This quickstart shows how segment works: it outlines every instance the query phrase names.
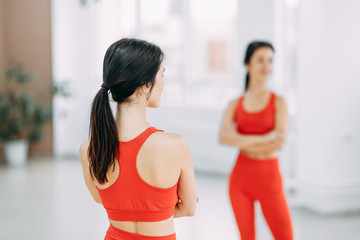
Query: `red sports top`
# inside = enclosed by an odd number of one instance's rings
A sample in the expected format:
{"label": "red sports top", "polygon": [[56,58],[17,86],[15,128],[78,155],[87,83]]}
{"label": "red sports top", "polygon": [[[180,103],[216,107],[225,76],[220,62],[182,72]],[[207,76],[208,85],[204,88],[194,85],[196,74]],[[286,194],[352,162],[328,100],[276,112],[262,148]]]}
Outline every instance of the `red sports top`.
{"label": "red sports top", "polygon": [[127,142],[119,142],[120,146],[120,156],[117,156],[120,167],[120,172],[116,182],[106,189],[98,189],[102,203],[107,212],[109,219],[117,221],[138,221],[149,222],[166,220],[174,214],[175,206],[178,201],[177,188],[177,184],[169,188],[164,189],[153,186],[145,182],[140,176],[136,167],[136,161],[139,150],[147,138],[153,133],[160,130],[153,127],[147,129],[134,139]]}
{"label": "red sports top", "polygon": [[237,129],[239,133],[246,134],[264,134],[272,130],[275,126],[275,103],[276,95],[273,93],[271,93],[270,99],[267,104],[262,110],[255,112],[249,112],[244,109],[243,105],[243,101],[244,95],[239,98],[235,113],[234,120],[237,125]]}

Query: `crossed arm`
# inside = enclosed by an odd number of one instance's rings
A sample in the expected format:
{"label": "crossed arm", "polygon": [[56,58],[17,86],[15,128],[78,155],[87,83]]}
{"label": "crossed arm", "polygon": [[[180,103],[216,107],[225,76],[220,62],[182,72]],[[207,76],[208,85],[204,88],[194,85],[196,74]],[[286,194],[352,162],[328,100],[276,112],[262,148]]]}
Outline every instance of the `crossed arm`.
{"label": "crossed arm", "polygon": [[195,213],[197,203],[199,199],[197,195],[194,170],[192,159],[189,147],[188,146],[184,139],[181,138],[181,140],[177,146],[172,152],[176,154],[173,155],[179,157],[178,162],[179,162],[181,171],[178,184],[178,196],[179,200],[175,208],[174,218],[182,217],[187,216],[193,216]]}
{"label": "crossed arm", "polygon": [[220,130],[220,143],[226,145],[238,147],[242,152],[252,154],[267,154],[279,150],[283,148],[288,127],[288,115],[286,103],[285,99],[281,97],[277,97],[275,103],[276,113],[275,126],[273,130],[265,134],[260,135],[240,134],[237,130],[234,121],[234,117],[237,104],[238,100],[237,99],[230,102],[225,112],[222,124]]}
{"label": "crossed arm", "polygon": [[96,186],[90,174],[89,167],[89,162],[88,158],[87,151],[89,144],[89,140],[85,140],[81,145],[79,150],[79,154],[83,170],[83,176],[87,187],[91,194],[93,198],[97,203],[101,204],[101,200],[99,192],[97,191]]}

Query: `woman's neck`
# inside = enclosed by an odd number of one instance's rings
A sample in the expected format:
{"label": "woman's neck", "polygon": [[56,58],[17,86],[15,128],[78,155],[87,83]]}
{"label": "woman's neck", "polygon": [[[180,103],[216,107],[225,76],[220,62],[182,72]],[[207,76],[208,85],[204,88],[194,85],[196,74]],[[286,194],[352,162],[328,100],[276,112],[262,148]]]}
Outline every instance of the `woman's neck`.
{"label": "woman's neck", "polygon": [[269,92],[268,88],[266,86],[265,82],[259,81],[251,81],[251,79],[247,90],[246,91],[247,94],[257,96],[265,94]]}
{"label": "woman's neck", "polygon": [[123,104],[118,104],[115,119],[117,126],[120,140],[127,141],[125,140],[130,140],[135,137],[145,129],[149,127],[146,118],[146,105],[137,103],[121,103]]}

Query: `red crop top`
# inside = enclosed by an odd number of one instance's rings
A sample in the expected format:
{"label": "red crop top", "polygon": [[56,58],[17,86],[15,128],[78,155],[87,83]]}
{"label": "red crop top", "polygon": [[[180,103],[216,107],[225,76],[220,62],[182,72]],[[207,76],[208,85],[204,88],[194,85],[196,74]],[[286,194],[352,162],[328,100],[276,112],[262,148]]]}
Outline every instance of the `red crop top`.
{"label": "red crop top", "polygon": [[239,98],[235,113],[234,120],[237,125],[237,129],[239,133],[244,134],[264,134],[274,129],[275,123],[275,103],[276,95],[273,93],[271,93],[270,99],[267,104],[262,110],[255,112],[249,112],[244,109],[243,104],[243,96]]}
{"label": "red crop top", "polygon": [[106,189],[98,189],[102,203],[107,212],[109,219],[117,221],[137,221],[150,222],[166,220],[174,214],[175,206],[178,201],[177,188],[177,184],[169,188],[164,189],[153,186],[145,182],[140,176],[136,167],[136,161],[139,150],[148,137],[153,133],[157,131],[161,131],[153,127],[147,129],[134,139],[127,142],[119,142],[120,146],[120,156],[117,156],[120,167],[120,172],[116,182]]}

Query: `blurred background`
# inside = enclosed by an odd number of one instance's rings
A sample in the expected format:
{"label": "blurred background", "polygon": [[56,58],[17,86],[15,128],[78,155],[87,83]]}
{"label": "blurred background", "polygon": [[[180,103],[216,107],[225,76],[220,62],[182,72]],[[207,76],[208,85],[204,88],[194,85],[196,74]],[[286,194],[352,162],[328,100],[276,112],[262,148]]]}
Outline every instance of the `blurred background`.
{"label": "blurred background", "polygon": [[[105,211],[93,202],[83,182],[78,153],[80,143],[88,137],[89,116],[91,102],[102,83],[102,64],[104,53],[110,44],[123,37],[137,37],[156,43],[165,51],[165,88],[161,108],[148,110],[150,124],[164,130],[181,134],[189,142],[197,175],[200,203],[195,218],[175,220],[179,240],[206,239],[239,239],[227,194],[227,177],[236,158],[237,149],[219,145],[218,134],[223,112],[229,101],[240,96],[244,90],[245,69],[243,62],[246,45],[252,40],[264,40],[272,42],[275,48],[274,71],[267,84],[276,93],[285,97],[288,103],[290,118],[290,127],[285,148],[279,153],[284,185],[293,218],[295,239],[360,239],[360,233],[360,30],[360,2],[356,0],[221,0],[0,0],[0,195],[0,239],[82,239],[102,239],[108,226]],[[257,239],[272,239],[257,205]],[[12,148],[26,149],[29,142],[29,153],[15,154],[15,163],[6,162]],[[12,138],[30,140],[14,143]],[[5,102],[11,91],[13,96],[11,101]]]}

